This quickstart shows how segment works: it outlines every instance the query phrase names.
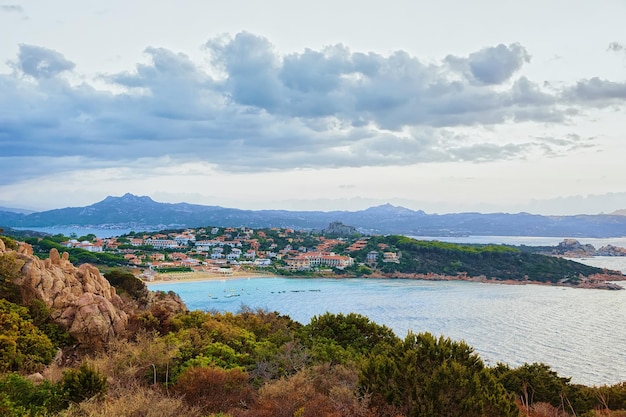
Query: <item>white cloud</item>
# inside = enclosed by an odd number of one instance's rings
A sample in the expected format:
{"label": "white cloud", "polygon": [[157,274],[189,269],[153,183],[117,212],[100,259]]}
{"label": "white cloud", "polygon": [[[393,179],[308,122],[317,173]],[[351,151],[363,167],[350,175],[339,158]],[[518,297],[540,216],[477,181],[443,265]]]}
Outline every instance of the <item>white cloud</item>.
{"label": "white cloud", "polygon": [[[0,144],[10,151],[2,156],[5,165],[19,167],[18,159],[7,158],[39,157],[41,162],[61,158],[107,167],[142,157],[157,158],[167,155],[173,165],[185,160],[207,161],[228,172],[330,167],[389,166],[431,162],[462,161],[483,162],[527,157],[532,152],[543,150],[546,155],[558,155],[569,150],[547,140],[537,147],[537,138],[480,142],[479,138],[454,134],[462,126],[495,126],[509,121],[562,124],[587,107],[623,106],[626,95],[625,83],[592,78],[565,88],[562,92],[540,86],[524,76],[514,79],[515,72],[529,59],[529,53],[519,43],[485,48],[462,58],[447,56],[442,63],[426,63],[402,50],[387,55],[353,52],[343,44],[281,56],[268,39],[244,31],[232,37],[222,36],[204,44],[214,66],[201,66],[185,54],[154,46],[145,50],[150,62],[137,64],[134,70],[105,75],[101,78],[125,90],[117,93],[92,87],[87,83],[73,84],[58,75],[76,68],[61,52],[42,47],[21,44],[15,73],[0,76],[2,114]],[[27,169],[16,169],[15,178],[28,178],[43,172],[72,169],[79,166],[41,163]],[[456,79],[454,73],[460,71],[467,77],[463,80]],[[20,75],[33,76],[34,82]]]}
{"label": "white cloud", "polygon": [[[602,5],[531,1],[526,3],[486,2],[475,4],[453,0],[429,3],[401,1],[390,7],[354,1],[298,4],[277,0],[257,4],[235,0],[216,9],[206,2],[189,1],[183,9],[141,0],[131,6],[116,0],[96,9],[91,3],[63,0],[53,5],[44,2],[7,5],[0,8],[3,37],[0,54],[0,165],[11,174],[0,176],[0,196],[31,195],[53,205],[58,193],[91,197],[102,194],[152,194],[173,187],[184,195],[204,194],[210,203],[272,204],[278,200],[341,199],[424,201],[449,207],[474,200],[483,207],[496,207],[502,198],[512,204],[559,195],[623,192],[620,174],[626,99],[624,95],[624,42],[616,35],[623,25],[624,2],[609,0]],[[411,199],[411,193],[428,193],[429,199]],[[337,183],[355,185],[349,188],[336,187]],[[52,190],[44,198],[41,187]]]}

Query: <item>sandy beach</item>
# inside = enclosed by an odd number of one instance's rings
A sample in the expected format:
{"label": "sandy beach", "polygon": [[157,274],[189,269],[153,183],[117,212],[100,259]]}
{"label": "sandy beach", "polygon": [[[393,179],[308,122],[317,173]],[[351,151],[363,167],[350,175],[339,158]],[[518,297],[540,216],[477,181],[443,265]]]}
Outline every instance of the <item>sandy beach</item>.
{"label": "sandy beach", "polygon": [[[410,274],[395,273],[391,274],[376,274],[360,277],[363,279],[371,278],[394,279],[412,279],[430,281],[463,281],[498,284],[515,285],[537,285],[560,286],[579,288],[612,289],[610,290],[623,289],[623,287],[608,281],[623,281],[626,277],[604,274],[597,274],[585,280],[577,285],[528,280],[524,281],[516,280],[505,280],[489,279],[483,276],[473,277],[462,275],[451,276],[436,274]],[[149,286],[152,284],[159,284],[206,281],[227,280],[246,278],[270,278],[281,277],[281,275],[257,273],[246,271],[237,271],[227,274],[222,274],[214,272],[206,272],[185,272],[161,274],[156,274],[153,281],[143,281]],[[330,277],[321,275],[316,278],[328,278]],[[343,278],[355,278],[347,276]]]}
{"label": "sandy beach", "polygon": [[172,283],[205,281],[228,280],[246,278],[271,278],[277,276],[272,274],[264,274],[246,271],[238,271],[228,274],[224,274],[213,272],[181,272],[160,274],[156,274],[153,280],[149,281],[145,280],[144,282],[149,286],[152,284],[163,284]]}

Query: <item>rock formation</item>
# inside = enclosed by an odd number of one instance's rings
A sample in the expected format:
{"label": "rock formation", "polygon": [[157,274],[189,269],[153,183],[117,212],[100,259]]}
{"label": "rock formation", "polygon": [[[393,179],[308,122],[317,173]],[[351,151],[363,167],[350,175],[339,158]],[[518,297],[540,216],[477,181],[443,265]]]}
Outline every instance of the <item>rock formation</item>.
{"label": "rock formation", "polygon": [[355,227],[343,224],[344,223],[336,221],[329,224],[322,232],[325,236],[332,237],[349,237],[358,234],[358,230]]}
{"label": "rock formation", "polygon": [[590,244],[581,244],[578,240],[572,239],[565,239],[559,243],[553,251],[553,255],[559,255],[572,258],[594,256],[596,251],[594,246]]}
{"label": "rock formation", "polygon": [[96,268],[86,263],[77,268],[70,263],[68,253],[61,254],[55,249],[51,249],[49,259],[42,260],[33,255],[32,247],[27,244],[21,244],[16,252],[6,248],[0,239],[0,256],[14,252],[12,256],[23,263],[20,276],[12,281],[20,288],[25,299],[39,299],[50,309],[52,319],[67,331],[81,344],[97,348],[103,346],[125,331],[129,316],[122,308],[122,301],[115,290]]}
{"label": "rock formation", "polygon": [[563,256],[572,258],[576,258],[598,256],[626,256],[626,248],[619,247],[611,245],[610,244],[602,247],[600,249],[596,250],[594,246],[590,244],[581,244],[578,240],[572,239],[565,239],[554,248],[550,254],[550,255]]}
{"label": "rock formation", "polygon": [[626,248],[619,247],[611,245],[607,245],[602,247],[597,250],[595,255],[598,256],[626,256]]}

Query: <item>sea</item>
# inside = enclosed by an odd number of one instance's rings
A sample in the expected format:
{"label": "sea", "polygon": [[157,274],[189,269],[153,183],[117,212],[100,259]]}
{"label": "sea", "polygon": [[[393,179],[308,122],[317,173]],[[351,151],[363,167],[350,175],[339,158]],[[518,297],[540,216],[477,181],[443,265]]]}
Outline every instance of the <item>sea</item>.
{"label": "sea", "polygon": [[[303,324],[310,322],[311,318],[326,313],[359,313],[379,324],[389,326],[400,338],[412,333],[428,332],[468,343],[490,367],[502,362],[514,367],[527,363],[545,363],[561,376],[571,378],[571,382],[591,386],[609,385],[626,381],[626,291],[616,291],[536,285],[512,285],[455,281],[426,281],[402,279],[336,279],[268,277],[214,280],[210,281],[150,284],[150,290],[176,291],[191,310],[236,312],[245,307],[279,312]],[[564,237],[469,237],[416,237],[422,239],[449,241],[460,243],[497,243],[534,246],[557,245]],[[626,257],[592,257],[574,260],[582,263],[626,272]],[[576,238],[583,244],[589,243],[598,248],[607,244],[626,247],[626,238],[599,239],[595,238]]]}
{"label": "sea", "polygon": [[[473,347],[487,365],[493,366],[499,362],[515,366],[535,362],[547,364],[561,376],[571,378],[571,382],[593,386],[608,385],[626,381],[626,291],[615,291],[535,285],[511,285],[450,281],[441,282],[394,279],[340,279],[257,277],[208,281],[150,284],[150,290],[176,291],[191,310],[238,312],[244,307],[280,312],[303,324],[324,313],[358,313],[366,316],[376,323],[390,327],[398,336],[403,337],[409,332],[427,332],[464,341]],[[414,236],[418,239],[460,243],[485,243],[536,246],[554,246],[566,237],[481,236],[448,237]],[[626,257],[591,257],[573,259],[585,264],[626,272]],[[119,236],[131,230],[111,229],[40,229],[45,232],[84,235],[92,233],[99,237]],[[576,237],[579,242],[599,247],[609,244],[626,248],[626,237],[604,239]],[[626,286],[626,281],[617,284]]]}
{"label": "sea", "polygon": [[230,279],[211,281],[150,284],[149,289],[177,292],[191,310],[238,312],[244,307],[280,312],[303,324],[326,312],[347,314],[352,312],[364,315],[376,323],[390,327],[398,336],[403,337],[409,332],[426,332],[465,341],[473,347],[488,366],[501,362],[514,366],[537,362],[547,364],[562,377],[570,377],[572,382],[588,385],[603,385],[626,381],[626,291],[616,291],[533,285],[511,285],[448,281],[439,282],[396,279],[336,279],[284,278]]}

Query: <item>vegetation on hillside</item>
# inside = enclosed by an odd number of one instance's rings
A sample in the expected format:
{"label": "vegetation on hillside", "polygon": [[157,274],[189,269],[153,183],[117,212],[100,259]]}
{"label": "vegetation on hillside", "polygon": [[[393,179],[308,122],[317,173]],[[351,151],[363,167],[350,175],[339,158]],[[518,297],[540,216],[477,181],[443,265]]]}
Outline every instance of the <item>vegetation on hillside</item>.
{"label": "vegetation on hillside", "polygon": [[[410,333],[402,339],[386,328],[359,314],[320,314],[304,325],[278,313],[244,307],[237,313],[192,311],[174,312],[150,301],[162,295],[150,295],[144,284],[127,272],[112,270],[105,275],[130,304],[137,302],[126,333],[99,350],[75,350],[59,330],[50,327],[49,311],[35,302],[25,306],[10,284],[20,272],[20,261],[7,252],[0,254],[0,281],[6,289],[0,301],[0,416],[112,417],[127,416],[313,417],[410,417],[453,416],[457,417],[558,416],[623,416],[626,412],[626,382],[610,386],[592,387],[572,384],[569,378],[561,377],[546,364],[535,363],[513,368],[502,363],[490,368],[466,343],[427,333]],[[518,252],[498,247],[454,247],[438,249],[483,256]],[[413,247],[412,241],[386,241],[409,253],[426,248]],[[64,353],[53,360],[58,348]]]}
{"label": "vegetation on hillside", "polygon": [[42,259],[47,258],[51,249],[55,248],[60,252],[67,252],[71,263],[75,265],[80,265],[86,263],[102,266],[112,266],[117,267],[126,265],[126,260],[119,253],[105,252],[97,253],[78,248],[69,248],[59,244],[70,239],[62,234],[57,235],[48,236],[41,238],[33,237],[24,239],[25,242],[30,244],[33,248],[35,255]]}
{"label": "vegetation on hillside", "polygon": [[105,350],[83,357],[78,364],[68,368],[53,364],[42,370],[47,379],[36,384],[25,378],[25,372],[4,372],[0,378],[0,411],[7,416],[109,416],[162,415],[257,417],[282,416],[494,416],[591,416],[610,415],[607,410],[626,410],[626,385],[591,387],[572,384],[544,364],[528,364],[515,368],[500,364],[488,368],[468,344],[426,333],[408,334],[403,340],[387,329],[358,314],[322,314],[303,326],[278,313],[245,308],[237,314],[194,311],[160,318],[160,328],[170,330],[158,332],[137,328],[129,338],[116,341]]}
{"label": "vegetation on hillside", "polygon": [[452,276],[463,274],[470,276],[483,276],[500,280],[534,281],[555,283],[564,282],[576,283],[580,276],[587,276],[603,272],[600,268],[592,267],[560,258],[526,252],[515,247],[503,245],[479,245],[459,244],[435,241],[421,241],[403,236],[388,236],[384,237],[372,237],[365,248],[356,256],[361,256],[381,244],[388,246],[388,250],[401,252],[401,256],[398,263],[387,263],[380,268],[386,272],[394,272],[424,274],[432,273]]}
{"label": "vegetation on hillside", "polygon": [[[245,268],[287,276],[355,276],[359,277],[378,276],[397,277],[435,275],[450,277],[463,277],[536,282],[575,286],[589,283],[587,277],[607,272],[601,269],[558,257],[534,253],[531,247],[502,245],[459,244],[436,241],[424,241],[398,235],[382,236],[366,236],[348,233],[345,237],[330,237],[315,231],[299,231],[288,229],[262,229],[211,227],[193,229],[196,241],[215,240],[236,242],[242,253],[253,252],[261,258],[267,257],[270,263],[256,268],[249,259],[230,259],[226,264],[222,263],[219,267]],[[146,244],[129,243],[131,239],[143,240],[149,233],[131,232],[127,235],[118,237],[114,245],[103,252],[91,252],[78,248],[68,248],[60,244],[70,239],[62,235],[25,239],[40,258],[46,258],[51,248],[69,253],[69,260],[75,265],[86,263],[96,265],[102,270],[129,266],[129,260],[125,256],[135,257],[132,267],[149,268],[159,273],[176,272],[192,272],[194,267],[177,261],[173,256],[184,256],[195,260],[196,264],[215,268],[210,250],[195,248],[192,240],[176,248],[164,248],[158,249]],[[355,265],[347,267],[329,267],[322,265],[307,269],[294,269],[287,266],[289,258],[308,252],[322,251],[353,258]],[[175,236],[190,230],[163,230],[156,234],[162,236]],[[233,249],[227,243],[218,248],[223,261]],[[157,255],[166,261],[163,266],[154,260]],[[77,239],[91,241],[96,237],[88,235]],[[363,242],[357,249],[352,247],[356,241]],[[535,249],[546,253],[546,247]],[[137,263],[137,259],[143,259],[143,263]]]}

